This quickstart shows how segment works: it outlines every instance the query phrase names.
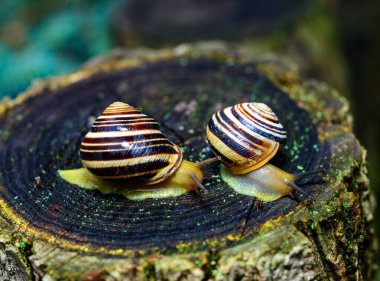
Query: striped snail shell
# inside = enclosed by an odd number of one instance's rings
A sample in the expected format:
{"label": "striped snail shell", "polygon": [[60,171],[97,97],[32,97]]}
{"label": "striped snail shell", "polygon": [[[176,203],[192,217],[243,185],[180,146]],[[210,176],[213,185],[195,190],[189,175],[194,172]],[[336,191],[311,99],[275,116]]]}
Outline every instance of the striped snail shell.
{"label": "striped snail shell", "polygon": [[122,179],[131,182],[144,182],[144,184],[153,184],[164,181],[176,171],[182,161],[182,153],[178,146],[167,139],[159,129],[158,123],[153,119],[142,113],[137,109],[125,103],[119,102],[114,102],[104,110],[102,114],[96,119],[91,128],[82,141],[80,148],[80,157],[83,164],[92,174],[100,178],[107,179]]}
{"label": "striped snail shell", "polygon": [[214,153],[220,157],[223,164],[229,168],[232,173],[237,174],[244,174],[257,169],[266,164],[276,153],[280,145],[286,143],[286,133],[283,128],[274,112],[266,105],[262,103],[249,102],[251,103],[241,103],[233,106],[225,108],[214,113],[208,124],[206,133],[208,141]]}

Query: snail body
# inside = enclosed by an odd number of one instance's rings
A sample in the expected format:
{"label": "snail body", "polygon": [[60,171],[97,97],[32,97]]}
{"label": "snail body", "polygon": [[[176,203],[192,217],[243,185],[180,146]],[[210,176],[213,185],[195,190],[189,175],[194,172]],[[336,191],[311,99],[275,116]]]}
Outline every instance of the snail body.
{"label": "snail body", "polygon": [[[182,177],[181,173],[176,173],[171,177],[165,181],[150,185],[142,183],[130,183],[118,180],[104,180],[90,173],[87,168],[78,168],[80,169],[60,170],[58,172],[60,177],[69,183],[80,187],[84,189],[94,190],[98,190],[102,193],[107,194],[111,193],[121,195],[131,200],[138,201],[150,198],[154,198],[158,199],[163,198],[180,196],[190,191],[194,190],[194,184],[191,179],[185,176],[186,182]],[[202,175],[197,174],[197,178],[202,178]],[[180,167],[186,167],[186,163],[185,165],[180,165]],[[183,161],[190,162],[185,160]]]}
{"label": "snail body", "polygon": [[253,196],[263,201],[273,201],[290,194],[294,190],[285,182],[294,182],[294,176],[270,164],[266,164],[260,168],[245,174],[234,174],[225,167],[222,167],[221,172],[221,176],[226,183],[234,188],[234,190],[243,195]]}
{"label": "snail body", "polygon": [[[183,159],[182,153],[179,147],[166,138],[160,130],[157,122],[130,105],[120,102],[114,102],[104,110],[102,114],[94,122],[90,130],[85,136],[80,147],[80,157],[84,168],[72,170],[59,171],[60,176],[69,182],[87,188],[95,188],[101,190],[116,190],[125,189],[129,192],[143,192],[166,189],[164,198],[172,195],[172,190],[178,195],[178,188],[184,192],[202,188],[203,173],[200,168],[216,160],[212,159],[197,163],[193,163]],[[152,192],[152,197],[158,192]]]}
{"label": "snail body", "polygon": [[281,145],[285,144],[286,140],[286,132],[273,111],[266,104],[250,102],[238,104],[220,110],[213,115],[208,124],[206,131],[207,139],[212,151],[219,157],[224,165],[221,170],[222,179],[238,192],[242,194],[254,196],[263,201],[273,201],[287,195],[291,195],[294,189],[306,194],[304,191],[295,184],[295,181],[300,178],[303,174],[292,175],[268,163],[268,161],[274,157]]}

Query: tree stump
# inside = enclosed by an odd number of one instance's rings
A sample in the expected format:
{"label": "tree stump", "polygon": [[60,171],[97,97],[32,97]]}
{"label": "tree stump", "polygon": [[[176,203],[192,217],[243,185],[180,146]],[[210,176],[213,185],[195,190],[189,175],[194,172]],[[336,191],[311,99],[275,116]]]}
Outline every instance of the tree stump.
{"label": "tree stump", "polygon": [[[352,133],[352,121],[346,100],[324,83],[313,81],[301,81],[294,65],[281,59],[253,59],[240,52],[223,47],[181,46],[174,49],[155,51],[128,52],[95,60],[79,71],[70,75],[38,82],[15,100],[3,100],[0,112],[0,280],[326,280],[365,280],[370,273],[372,232],[369,227],[372,216],[365,162],[365,152]],[[93,119],[107,106],[117,99],[140,108],[159,122],[163,132],[183,150],[185,159],[199,161],[212,155],[204,137],[206,124],[213,112],[222,107],[248,101],[264,101],[274,110],[288,133],[287,143],[271,162],[289,172],[308,171],[323,167],[326,171],[322,179],[314,176],[305,179],[301,186],[312,195],[309,200],[285,197],[256,208],[256,198],[237,194],[222,181],[218,163],[207,169],[204,183],[209,193],[200,195],[190,193],[174,198],[131,201],[117,195],[82,189],[67,183],[58,176],[57,170],[80,167],[79,146]]]}

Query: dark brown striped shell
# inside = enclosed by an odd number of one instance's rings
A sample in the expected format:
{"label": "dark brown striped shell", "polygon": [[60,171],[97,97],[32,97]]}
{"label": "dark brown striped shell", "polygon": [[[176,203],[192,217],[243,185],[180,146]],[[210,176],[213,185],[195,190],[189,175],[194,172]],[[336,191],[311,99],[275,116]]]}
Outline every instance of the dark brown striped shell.
{"label": "dark brown striped shell", "polygon": [[208,124],[206,133],[208,141],[214,153],[221,157],[223,163],[235,174],[244,174],[259,168],[268,162],[276,153],[280,144],[285,144],[286,140],[286,133],[279,122],[277,117],[269,107],[262,103],[255,103],[244,103],[238,104],[232,107],[228,107],[217,112],[213,115]]}
{"label": "dark brown striped shell", "polygon": [[80,157],[83,164],[92,174],[104,179],[124,179],[130,182],[143,182],[146,184],[152,184],[160,182],[166,179],[176,171],[182,160],[182,153],[178,146],[177,146],[167,139],[159,129],[159,126],[155,120],[142,113],[137,109],[125,103],[119,102],[114,102],[103,111],[102,115],[96,119],[91,128],[82,141],[80,149]]}

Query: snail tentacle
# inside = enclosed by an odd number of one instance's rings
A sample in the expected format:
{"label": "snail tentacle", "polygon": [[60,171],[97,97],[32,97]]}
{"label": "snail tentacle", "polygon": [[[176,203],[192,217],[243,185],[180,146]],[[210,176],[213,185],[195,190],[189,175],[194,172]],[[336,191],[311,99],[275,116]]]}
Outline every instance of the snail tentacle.
{"label": "snail tentacle", "polygon": [[[305,191],[293,182],[287,179],[284,180],[286,184],[295,190],[303,194],[307,197],[310,197],[310,194]],[[291,196],[294,194],[290,193],[288,194]]]}
{"label": "snail tentacle", "polygon": [[309,172],[294,173],[293,176],[295,180],[298,180],[307,176],[313,175],[316,174],[325,174],[326,172],[326,170],[324,169],[316,169],[318,170],[308,171]]}
{"label": "snail tentacle", "polygon": [[202,183],[195,175],[194,173],[190,172],[189,175],[193,180],[196,185],[195,191],[197,192],[200,188],[204,193],[207,193],[208,192],[204,185]]}
{"label": "snail tentacle", "polygon": [[221,160],[221,157],[220,156],[216,156],[216,157],[211,158],[195,163],[196,164],[198,168],[202,168],[208,165],[210,165],[210,164]]}

